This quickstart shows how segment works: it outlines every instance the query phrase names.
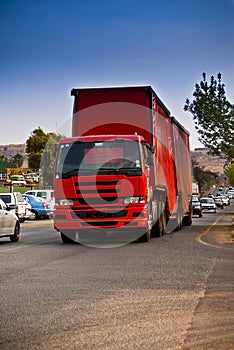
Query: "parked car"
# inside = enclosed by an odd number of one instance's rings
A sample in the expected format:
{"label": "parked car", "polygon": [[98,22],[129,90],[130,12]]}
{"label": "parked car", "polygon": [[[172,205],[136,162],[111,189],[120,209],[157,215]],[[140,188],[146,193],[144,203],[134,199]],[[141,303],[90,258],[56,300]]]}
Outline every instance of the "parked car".
{"label": "parked car", "polygon": [[30,213],[28,209],[27,204],[20,193],[16,192],[11,192],[13,193],[8,192],[10,193],[0,193],[0,197],[10,209],[10,210],[14,212],[21,222],[23,221],[30,216]]}
{"label": "parked car", "polygon": [[28,173],[24,175],[25,180],[27,184],[29,184],[38,183],[39,181],[39,175],[38,175],[35,173]]}
{"label": "parked car", "polygon": [[36,197],[43,198],[46,203],[50,205],[50,207],[53,211],[54,205],[54,190],[41,189],[39,190],[30,190],[25,192],[25,194],[30,195],[32,195]]}
{"label": "parked car", "polygon": [[215,214],[216,210],[216,207],[217,209],[215,202],[213,198],[209,197],[205,197],[201,198],[201,203],[203,212],[207,211],[210,212],[214,212]]}
{"label": "parked car", "polygon": [[30,204],[31,208],[32,214],[30,218],[32,219],[36,219],[47,218],[52,216],[52,210],[49,208],[47,203],[41,198],[26,194],[23,194],[22,197]]}
{"label": "parked car", "polygon": [[20,225],[18,217],[9,209],[3,200],[0,199],[0,237],[10,237],[11,242],[16,242],[19,240],[20,230]]}
{"label": "parked car", "polygon": [[202,213],[202,207],[199,197],[197,195],[193,195],[192,198],[193,216],[194,215],[199,215],[197,216],[201,217],[203,216]]}
{"label": "parked car", "polygon": [[15,185],[23,186],[27,184],[26,183],[25,179],[23,175],[12,175],[11,178],[11,183]]}
{"label": "parked car", "polygon": [[32,210],[30,203],[25,200],[25,198],[23,198],[24,200],[24,202],[26,206],[26,213],[24,217],[24,219],[31,219],[33,215]]}
{"label": "parked car", "polygon": [[216,197],[213,198],[215,202],[216,206],[222,209],[223,209],[224,205],[223,200],[222,202],[222,197],[220,196]]}

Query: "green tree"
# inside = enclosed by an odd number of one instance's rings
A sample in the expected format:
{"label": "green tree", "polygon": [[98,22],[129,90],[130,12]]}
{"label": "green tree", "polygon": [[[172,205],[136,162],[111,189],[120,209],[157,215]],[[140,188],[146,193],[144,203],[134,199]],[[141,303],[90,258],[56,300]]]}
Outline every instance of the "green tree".
{"label": "green tree", "polygon": [[219,181],[219,177],[217,174],[210,171],[206,171],[199,167],[198,163],[196,162],[192,162],[193,172],[193,176],[196,181],[199,185],[199,188],[203,191],[207,191],[215,184],[217,185]]}
{"label": "green tree", "polygon": [[36,172],[39,170],[42,154],[42,152],[33,152],[29,154],[28,159],[28,165],[30,169]]}
{"label": "green tree", "polygon": [[41,173],[40,180],[41,178],[40,185],[42,187],[49,186],[53,186],[53,177],[55,160],[57,149],[58,142],[63,136],[59,134],[51,133],[50,132],[48,141],[44,149],[43,155],[41,159],[40,166],[40,175]]}
{"label": "green tree", "polygon": [[34,171],[40,171],[40,187],[49,186],[53,186],[53,175],[54,165],[58,142],[63,136],[59,134],[53,133],[46,133],[39,127],[33,131],[31,135],[26,142],[27,145],[26,150],[28,154],[28,163],[29,167]]}
{"label": "green tree", "polygon": [[234,186],[234,164],[230,164],[228,165],[224,168],[224,172],[227,178],[230,185],[233,186]]}
{"label": "green tree", "polygon": [[18,168],[22,167],[24,158],[23,155],[18,153],[19,154],[14,155],[11,159],[11,162]]}
{"label": "green tree", "polygon": [[195,127],[199,135],[199,141],[210,149],[210,154],[216,155],[225,154],[228,162],[233,162],[234,156],[234,106],[227,99],[225,93],[225,86],[222,82],[221,72],[217,74],[217,81],[212,74],[209,84],[207,81],[205,72],[202,75],[203,79],[199,84],[195,84],[195,90],[193,94],[194,98],[192,102],[187,98],[183,109],[192,113],[195,124]]}
{"label": "green tree", "polygon": [[9,161],[7,157],[3,155],[0,155],[0,161],[4,161],[8,162]]}
{"label": "green tree", "polygon": [[31,136],[27,139],[26,144],[26,151],[28,154],[28,162],[29,168],[30,168],[35,171],[38,171],[40,167],[40,164],[44,149],[47,143],[50,136],[50,134],[47,134],[39,127],[33,131]]}

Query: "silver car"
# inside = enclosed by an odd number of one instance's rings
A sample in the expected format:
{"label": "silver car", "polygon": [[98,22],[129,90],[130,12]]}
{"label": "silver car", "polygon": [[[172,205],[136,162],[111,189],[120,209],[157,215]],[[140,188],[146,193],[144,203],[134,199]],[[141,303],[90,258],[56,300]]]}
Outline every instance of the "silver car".
{"label": "silver car", "polygon": [[11,211],[4,202],[0,198],[0,237],[10,237],[11,242],[16,242],[19,240],[20,230],[20,226],[19,219],[16,215],[16,214]]}

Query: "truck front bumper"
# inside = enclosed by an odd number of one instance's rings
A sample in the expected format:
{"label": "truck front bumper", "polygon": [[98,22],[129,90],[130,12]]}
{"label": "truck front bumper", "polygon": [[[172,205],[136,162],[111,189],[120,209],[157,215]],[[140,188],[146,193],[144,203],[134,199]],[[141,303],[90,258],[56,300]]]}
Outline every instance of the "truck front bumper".
{"label": "truck front bumper", "polygon": [[66,230],[76,230],[81,231],[103,229],[118,229],[125,228],[126,230],[130,230],[135,228],[139,228],[144,229],[148,227],[148,210],[147,205],[137,205],[135,206],[130,206],[123,209],[121,208],[98,208],[98,210],[89,209],[87,210],[74,210],[71,208],[60,208],[62,207],[55,208],[54,215],[54,228],[59,231],[62,232]]}

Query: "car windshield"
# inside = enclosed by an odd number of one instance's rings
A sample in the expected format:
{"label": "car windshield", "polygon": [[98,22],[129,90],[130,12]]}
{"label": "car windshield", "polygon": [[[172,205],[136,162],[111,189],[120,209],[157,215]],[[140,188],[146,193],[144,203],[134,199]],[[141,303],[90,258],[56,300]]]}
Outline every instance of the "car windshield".
{"label": "car windshield", "polygon": [[41,202],[44,200],[41,198],[39,198],[32,195],[28,195],[30,196],[24,195],[26,196],[22,196],[26,199],[27,199],[28,202],[31,200],[35,202]]}
{"label": "car windshield", "polygon": [[199,198],[197,196],[193,196],[192,199],[193,202],[199,202]]}
{"label": "car windshield", "polygon": [[133,169],[140,168],[140,155],[138,142],[125,140],[121,139],[122,140],[90,142],[75,142],[71,144],[62,144],[59,149],[56,168],[56,174],[65,175],[74,175],[80,172],[85,172],[88,174],[94,174],[101,170],[108,172],[118,171],[123,168],[128,169]]}
{"label": "car windshield", "polygon": [[13,175],[12,177],[11,175],[11,180],[20,181],[24,181],[24,176],[20,175]]}
{"label": "car windshield", "polygon": [[205,198],[201,199],[202,203],[214,203],[214,200],[211,198]]}
{"label": "car windshield", "polygon": [[0,195],[1,199],[6,203],[11,203],[11,196],[9,195]]}

